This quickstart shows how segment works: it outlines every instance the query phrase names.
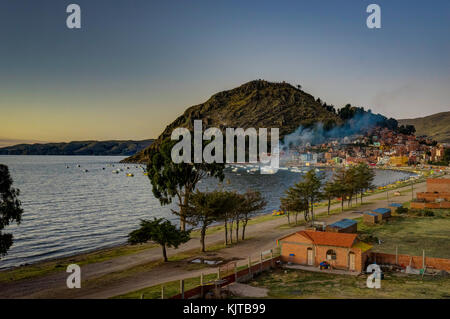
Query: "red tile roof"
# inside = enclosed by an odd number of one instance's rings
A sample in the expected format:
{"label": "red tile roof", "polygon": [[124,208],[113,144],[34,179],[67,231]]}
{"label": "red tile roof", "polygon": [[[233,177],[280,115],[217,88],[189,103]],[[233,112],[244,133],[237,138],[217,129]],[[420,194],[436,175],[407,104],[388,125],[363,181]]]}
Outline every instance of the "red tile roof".
{"label": "red tile roof", "polygon": [[331,246],[344,247],[348,247],[348,248],[352,247],[354,243],[357,236],[356,234],[341,233],[330,232],[314,231],[309,231],[300,231],[297,233],[311,240],[314,244],[318,245]]}

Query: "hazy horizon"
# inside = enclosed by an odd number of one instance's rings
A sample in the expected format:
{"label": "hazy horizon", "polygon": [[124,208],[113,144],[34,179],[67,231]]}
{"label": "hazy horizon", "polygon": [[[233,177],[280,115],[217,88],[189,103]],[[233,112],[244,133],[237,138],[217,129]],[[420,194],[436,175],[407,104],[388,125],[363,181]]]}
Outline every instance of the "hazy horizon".
{"label": "hazy horizon", "polygon": [[[47,141],[28,139],[22,139],[4,138],[0,137],[0,148],[10,146],[21,144],[33,144],[38,143],[36,144],[59,143],[66,143],[76,141],[90,141],[88,140],[101,141],[114,140],[119,141],[119,140],[123,141],[128,140],[139,141],[151,139],[157,139],[160,133],[162,133],[163,129],[159,132],[157,136],[153,136],[140,139],[132,139],[128,138],[124,139],[114,138],[103,139],[101,140],[92,138],[82,139],[83,140],[77,139],[57,140]],[[443,111],[418,117],[417,118],[425,117],[440,113],[450,112],[450,111]],[[398,120],[414,119],[412,118],[397,118]]]}
{"label": "hazy horizon", "polygon": [[67,2],[15,0],[0,3],[0,34],[4,43],[0,55],[0,110],[7,120],[0,127],[0,143],[9,140],[53,142],[67,142],[77,140],[139,140],[155,138],[188,107],[204,102],[212,95],[220,91],[231,89],[254,79],[301,84],[303,90],[339,108],[348,103],[399,119],[421,117],[450,110],[450,42],[447,34],[450,27],[450,2],[441,0],[429,4],[418,1],[376,1],[381,7],[383,28],[375,30],[366,28],[366,7],[373,1],[322,1],[318,4],[307,1],[212,1],[199,0],[190,2],[170,1],[164,2],[136,0],[131,3],[77,0],[82,10],[82,29],[68,30],[65,25]]}

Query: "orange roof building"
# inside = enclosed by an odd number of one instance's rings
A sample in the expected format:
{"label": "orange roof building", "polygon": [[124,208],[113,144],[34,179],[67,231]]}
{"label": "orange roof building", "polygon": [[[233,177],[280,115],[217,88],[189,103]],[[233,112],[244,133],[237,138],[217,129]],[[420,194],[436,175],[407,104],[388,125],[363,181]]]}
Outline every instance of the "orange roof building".
{"label": "orange roof building", "polygon": [[333,268],[358,272],[362,272],[369,255],[369,251],[373,247],[363,242],[359,241],[356,234],[303,230],[283,237],[277,240],[279,246],[281,246],[281,260],[284,262],[289,262],[297,264],[313,266],[317,267],[321,262],[325,261],[329,263]]}

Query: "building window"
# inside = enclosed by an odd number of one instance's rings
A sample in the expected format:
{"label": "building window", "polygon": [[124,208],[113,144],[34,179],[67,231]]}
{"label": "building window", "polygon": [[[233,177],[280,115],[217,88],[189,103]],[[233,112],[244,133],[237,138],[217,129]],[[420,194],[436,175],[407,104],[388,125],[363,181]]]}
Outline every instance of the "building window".
{"label": "building window", "polygon": [[336,260],[336,254],[334,250],[331,249],[327,251],[326,255],[326,259],[329,260]]}

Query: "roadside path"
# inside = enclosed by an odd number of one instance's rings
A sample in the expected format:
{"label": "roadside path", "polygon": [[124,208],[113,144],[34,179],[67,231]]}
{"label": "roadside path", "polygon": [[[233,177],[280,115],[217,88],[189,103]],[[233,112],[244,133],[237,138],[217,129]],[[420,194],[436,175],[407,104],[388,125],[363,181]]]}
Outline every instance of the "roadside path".
{"label": "roadside path", "polygon": [[[64,270],[41,277],[0,284],[0,298],[108,298],[162,283],[183,278],[198,276],[202,273],[206,274],[217,272],[217,268],[207,268],[191,271],[184,269],[187,262],[171,262],[146,269],[145,264],[161,260],[161,249],[157,247],[133,254],[113,258],[106,261],[81,266],[82,276],[82,289],[69,289],[65,286],[68,274]],[[260,252],[275,247],[277,238],[304,228],[304,226],[290,227],[279,227],[287,224],[287,217],[280,216],[279,218],[247,226],[246,236],[248,239],[236,245],[213,252],[214,257],[221,257],[228,260],[233,259],[238,260],[238,266],[246,264],[248,256],[253,256],[255,261]],[[387,199],[386,192],[365,196],[363,201],[369,203],[354,209],[356,211],[373,209],[379,207],[387,206]],[[187,243],[182,245],[177,249],[168,249],[168,257],[199,248],[199,238],[193,238]],[[354,218],[361,217],[360,213],[349,211],[332,215],[320,220],[329,223],[345,218]],[[401,196],[393,196],[394,191],[404,191],[411,190],[410,185],[398,189],[389,191],[389,200],[401,203],[411,200],[411,193],[408,192]],[[207,236],[206,241],[208,246],[224,243],[224,232],[218,232]],[[414,185],[414,192],[426,191],[425,182]],[[327,212],[327,206],[314,209],[316,214]],[[331,206],[331,210],[341,208],[339,203]],[[303,215],[299,215],[299,221],[303,221]],[[121,276],[121,272],[128,272],[126,276]]]}

